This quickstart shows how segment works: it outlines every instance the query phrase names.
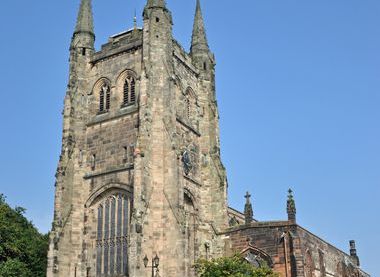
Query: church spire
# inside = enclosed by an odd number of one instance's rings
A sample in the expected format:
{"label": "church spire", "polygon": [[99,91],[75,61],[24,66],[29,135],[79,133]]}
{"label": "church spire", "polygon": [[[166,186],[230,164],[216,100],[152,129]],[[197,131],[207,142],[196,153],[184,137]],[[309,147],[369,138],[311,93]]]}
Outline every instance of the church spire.
{"label": "church spire", "polygon": [[81,2],[76,25],[75,32],[74,34],[84,33],[88,33],[94,35],[93,17],[92,10],[91,0],[81,0]]}
{"label": "church spire", "polygon": [[73,35],[71,44],[71,48],[82,49],[83,53],[87,51],[84,49],[94,49],[94,43],[95,39],[93,19],[92,8],[91,0],[81,0],[80,6],[77,19],[75,30]]}
{"label": "church spire", "polygon": [[196,7],[193,29],[192,38],[191,49],[191,53],[200,52],[208,52],[209,50],[208,44],[206,36],[206,30],[205,32],[204,22],[201,9],[200,0],[197,0]]}

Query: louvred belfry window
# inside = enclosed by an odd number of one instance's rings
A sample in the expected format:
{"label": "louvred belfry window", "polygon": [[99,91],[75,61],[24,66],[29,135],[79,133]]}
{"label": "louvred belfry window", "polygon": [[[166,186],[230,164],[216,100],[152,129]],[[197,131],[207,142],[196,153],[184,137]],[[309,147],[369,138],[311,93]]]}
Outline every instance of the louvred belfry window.
{"label": "louvred belfry window", "polygon": [[111,99],[110,89],[108,85],[104,84],[101,88],[99,98],[99,112],[105,112],[109,110],[110,109],[110,105]]}
{"label": "louvred belfry window", "polygon": [[96,260],[96,273],[98,277],[109,276],[128,276],[128,241],[131,205],[130,197],[124,194],[119,193],[110,196],[105,199],[98,205],[97,214],[97,236],[96,251],[97,255]]}
{"label": "louvred belfry window", "polygon": [[110,94],[109,90],[106,94],[106,110],[108,111],[110,108]]}
{"label": "louvred belfry window", "polygon": [[134,77],[130,76],[128,76],[125,81],[123,91],[124,95],[123,96],[123,105],[125,106],[134,104],[136,101],[136,81]]}
{"label": "louvred belfry window", "polygon": [[104,93],[102,89],[100,93],[99,106],[99,111],[102,112],[104,111]]}

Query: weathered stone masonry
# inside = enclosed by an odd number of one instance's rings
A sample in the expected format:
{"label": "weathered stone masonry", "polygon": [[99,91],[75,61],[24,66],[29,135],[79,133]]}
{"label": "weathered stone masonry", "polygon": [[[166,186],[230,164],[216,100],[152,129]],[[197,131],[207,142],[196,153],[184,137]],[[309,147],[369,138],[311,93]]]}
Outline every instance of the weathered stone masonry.
{"label": "weathered stone masonry", "polygon": [[248,193],[245,215],[227,206],[227,177],[220,156],[219,119],[215,87],[215,58],[208,45],[200,4],[197,0],[190,53],[186,52],[172,36],[172,16],[163,0],[148,0],[143,12],[143,25],[110,37],[109,41],[97,52],[94,47],[95,38],[91,0],[81,0],[77,22],[70,46],[70,75],[64,102],[62,148],[56,175],[55,211],[48,258],[47,277],[100,277],[115,276],[151,277],[151,268],[144,266],[144,258],[151,260],[156,255],[160,257],[159,276],[174,277],[182,276],[189,277],[195,276],[193,265],[198,258],[211,258],[240,252],[255,266],[262,266],[264,262],[285,277],[314,276],[368,276],[360,270],[354,242],[351,243],[351,256],[340,251],[302,228],[295,223],[295,203],[293,197],[288,200],[289,221],[279,222],[258,222],[253,219],[253,210]]}
{"label": "weathered stone masonry", "polygon": [[98,53],[94,49],[94,37],[91,0],[82,0],[77,23],[70,49],[70,78],[65,101],[62,155],[57,172],[55,211],[49,256],[48,276],[150,276],[150,269],[143,266],[143,258],[158,255],[161,261],[160,274],[166,276],[194,276],[193,264],[197,258],[223,255],[225,243],[217,233],[227,227],[226,173],[220,159],[218,116],[215,94],[214,73],[215,60],[207,45],[199,1],[197,5],[191,53],[187,53],[172,37],[172,17],[163,0],[148,1],[143,12],[144,28],[135,28],[111,37]]}

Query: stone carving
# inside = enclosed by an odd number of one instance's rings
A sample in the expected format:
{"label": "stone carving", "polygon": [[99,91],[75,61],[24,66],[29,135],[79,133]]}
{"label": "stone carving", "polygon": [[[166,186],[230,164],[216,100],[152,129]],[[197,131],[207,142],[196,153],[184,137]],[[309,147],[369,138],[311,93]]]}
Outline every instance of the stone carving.
{"label": "stone carving", "polygon": [[235,216],[231,217],[233,218],[230,218],[229,222],[229,226],[232,227],[239,225],[239,223]]}
{"label": "stone carving", "polygon": [[105,95],[109,90],[109,86],[106,84],[104,84],[101,89],[102,89],[102,91]]}

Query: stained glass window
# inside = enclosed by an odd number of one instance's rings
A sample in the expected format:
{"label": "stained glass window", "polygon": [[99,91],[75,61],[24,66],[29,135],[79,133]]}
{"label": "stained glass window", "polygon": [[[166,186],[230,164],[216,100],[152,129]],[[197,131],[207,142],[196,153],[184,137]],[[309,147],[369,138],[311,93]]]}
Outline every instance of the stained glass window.
{"label": "stained glass window", "polygon": [[98,209],[97,236],[96,253],[97,253],[96,262],[96,274],[103,277],[119,275],[128,276],[128,244],[130,202],[128,196],[119,193],[110,196],[106,198],[99,204]]}

